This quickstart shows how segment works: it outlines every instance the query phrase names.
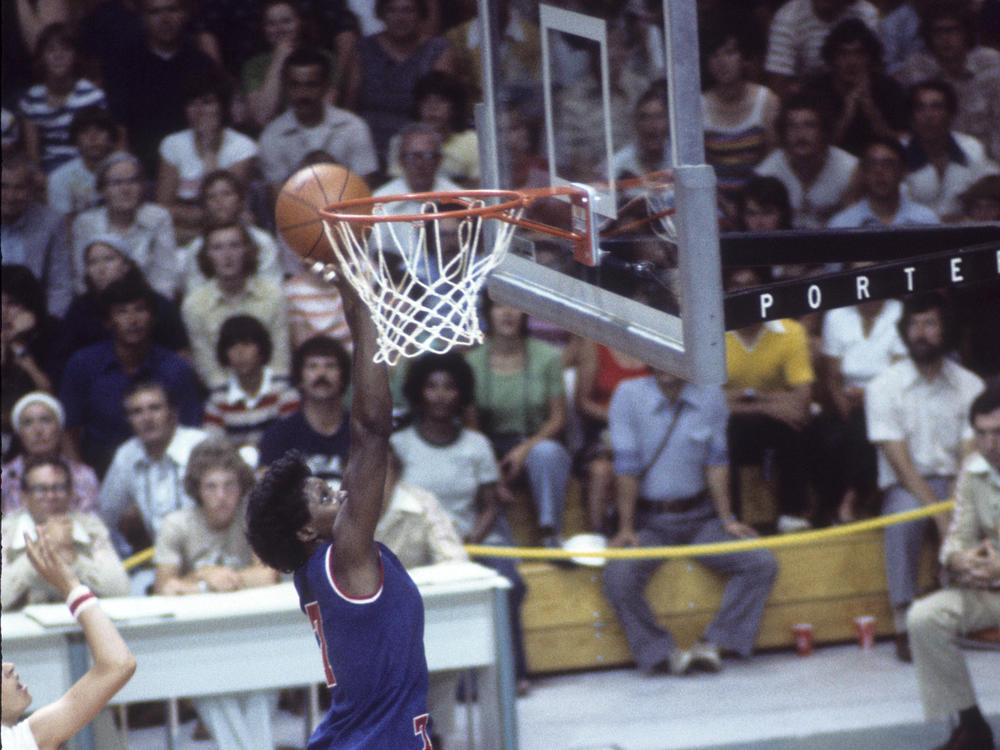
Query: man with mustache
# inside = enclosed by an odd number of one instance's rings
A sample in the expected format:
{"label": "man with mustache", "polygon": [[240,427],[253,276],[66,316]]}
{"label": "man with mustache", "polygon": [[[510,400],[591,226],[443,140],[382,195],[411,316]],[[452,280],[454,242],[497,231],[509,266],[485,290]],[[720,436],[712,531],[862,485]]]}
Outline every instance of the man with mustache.
{"label": "man with mustache", "polygon": [[859,180],[858,158],[830,144],[832,116],[821,99],[804,93],[791,96],[783,104],[778,121],[778,129],[781,146],[765,158],[755,169],[756,174],[778,178],[787,187],[793,211],[792,223],[795,229],[818,229],[824,227],[831,216],[842,207],[847,196],[854,194]]}
{"label": "man with mustache", "polygon": [[264,432],[260,444],[260,467],[266,467],[292,449],[299,450],[313,474],[325,480],[341,480],[348,453],[350,436],[344,397],[350,378],[350,356],[340,343],[326,335],[316,335],[306,340],[293,354],[291,379],[301,396],[301,411],[277,421]]}
{"label": "man with mustache", "polygon": [[[883,515],[916,509],[951,497],[963,456],[970,451],[973,433],[967,418],[971,402],[983,389],[982,379],[946,357],[955,345],[955,325],[944,297],[934,292],[917,295],[905,300],[898,328],[909,355],[874,378],[865,392],[868,438],[879,449],[878,485],[884,492]],[[897,656],[902,662],[911,660],[906,624],[907,610],[917,595],[917,578],[921,547],[932,522],[928,518],[889,526],[885,531],[885,562],[890,601],[894,610]],[[948,529],[947,513],[932,518],[943,539]]]}
{"label": "man with mustache", "polygon": [[284,98],[289,104],[288,109],[272,121],[262,132],[259,143],[259,157],[262,170],[276,197],[285,180],[299,167],[304,157],[311,152],[320,151],[330,154],[336,162],[363,177],[368,177],[378,169],[378,162],[370,131],[366,123],[356,115],[326,103],[325,98],[329,82],[329,61],[321,52],[308,48],[299,48],[290,54],[285,63],[283,77],[285,87]]}

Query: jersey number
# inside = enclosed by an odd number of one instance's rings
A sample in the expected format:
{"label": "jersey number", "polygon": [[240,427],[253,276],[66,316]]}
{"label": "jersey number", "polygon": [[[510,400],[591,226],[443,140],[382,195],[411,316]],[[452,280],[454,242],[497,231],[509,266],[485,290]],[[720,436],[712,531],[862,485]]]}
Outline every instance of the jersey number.
{"label": "jersey number", "polygon": [[413,718],[414,730],[414,735],[420,737],[423,741],[423,750],[433,750],[431,741],[427,731],[427,727],[429,722],[429,714],[423,714]]}
{"label": "jersey number", "polygon": [[327,646],[325,639],[322,616],[318,602],[311,602],[306,605],[306,612],[308,616],[318,644],[320,648],[327,688],[333,688],[337,683],[336,678],[328,657]]}

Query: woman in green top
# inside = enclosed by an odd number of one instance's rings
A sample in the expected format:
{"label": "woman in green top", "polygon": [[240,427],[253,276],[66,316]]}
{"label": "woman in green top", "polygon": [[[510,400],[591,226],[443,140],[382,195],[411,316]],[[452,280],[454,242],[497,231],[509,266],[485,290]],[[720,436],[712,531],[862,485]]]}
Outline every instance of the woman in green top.
{"label": "woman in green top", "polygon": [[[283,110],[285,105],[282,75],[285,60],[298,46],[310,43],[308,26],[305,22],[302,9],[295,0],[267,0],[262,7],[262,28],[269,50],[253,57],[244,64],[241,73],[241,82],[252,122],[259,128],[263,128]],[[334,104],[334,89],[337,68],[335,56],[322,47],[321,52],[330,58],[330,104]]]}
{"label": "woman in green top", "polygon": [[480,428],[491,440],[499,462],[501,475],[500,492],[510,494],[512,484],[526,477],[534,501],[544,546],[558,547],[566,490],[571,468],[571,457],[559,438],[567,423],[567,406],[560,354],[554,347],[527,336],[526,315],[515,308],[492,303],[486,296],[483,313],[487,324],[486,343],[466,355],[476,379],[476,404],[479,408]]}

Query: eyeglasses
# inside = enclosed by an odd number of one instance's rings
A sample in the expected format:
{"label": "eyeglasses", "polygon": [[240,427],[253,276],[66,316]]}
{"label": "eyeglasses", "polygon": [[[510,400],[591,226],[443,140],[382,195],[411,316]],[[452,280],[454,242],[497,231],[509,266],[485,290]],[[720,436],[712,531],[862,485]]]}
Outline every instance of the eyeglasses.
{"label": "eyeglasses", "polygon": [[930,27],[929,30],[931,34],[950,34],[963,33],[964,29],[960,24],[955,24],[946,23],[942,24],[937,24]]}
{"label": "eyeglasses", "polygon": [[401,155],[402,159],[410,161],[433,161],[440,158],[440,152],[409,152]]}
{"label": "eyeglasses", "polygon": [[110,179],[105,182],[106,187],[119,187],[140,184],[142,180],[137,176],[130,178],[124,178]]}
{"label": "eyeglasses", "polygon": [[70,485],[66,483],[58,484],[38,484],[28,485],[26,489],[29,493],[36,495],[51,495],[68,493],[70,489]]}

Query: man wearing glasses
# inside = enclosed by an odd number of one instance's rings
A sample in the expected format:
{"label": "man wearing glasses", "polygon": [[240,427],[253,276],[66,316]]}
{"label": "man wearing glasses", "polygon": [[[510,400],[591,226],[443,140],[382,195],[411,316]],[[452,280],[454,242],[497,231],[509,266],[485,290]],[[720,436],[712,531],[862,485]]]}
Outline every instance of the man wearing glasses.
{"label": "man wearing glasses", "polygon": [[[410,123],[400,130],[399,160],[403,175],[385,184],[372,194],[376,197],[415,193],[462,190],[459,186],[444,176],[437,174],[442,160],[440,135],[433,127],[425,123]],[[420,213],[420,203],[415,201],[407,201],[386,207],[388,212],[393,214]]]}
{"label": "man wearing glasses", "polygon": [[[399,160],[403,175],[392,180],[373,192],[373,198],[416,193],[451,191],[462,191],[461,187],[438,173],[442,158],[440,135],[433,127],[425,123],[410,123],[400,130]],[[387,249],[398,246],[400,254],[407,253],[416,245],[417,226],[405,223],[390,223],[377,226],[378,231],[382,233],[382,246]],[[385,213],[393,215],[418,214],[423,213],[426,201],[416,200],[400,200],[384,205]]]}
{"label": "man wearing glasses", "polygon": [[69,563],[75,575],[99,597],[128,595],[130,586],[128,577],[111,544],[108,530],[96,513],[68,510],[73,494],[70,470],[61,459],[41,456],[28,458],[21,481],[25,507],[5,517],[2,523],[2,573],[0,577],[0,597],[3,611],[8,611],[30,604],[63,601],[65,597],[48,584],[31,564],[26,553],[25,535],[36,541],[41,535],[47,538],[55,551]]}

